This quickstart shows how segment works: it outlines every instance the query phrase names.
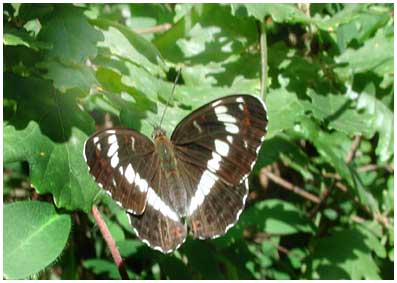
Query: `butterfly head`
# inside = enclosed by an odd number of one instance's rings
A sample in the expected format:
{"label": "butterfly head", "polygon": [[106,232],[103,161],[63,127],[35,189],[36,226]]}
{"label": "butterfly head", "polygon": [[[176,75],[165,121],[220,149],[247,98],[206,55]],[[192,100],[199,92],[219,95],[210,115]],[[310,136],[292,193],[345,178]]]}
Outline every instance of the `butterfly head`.
{"label": "butterfly head", "polygon": [[162,136],[166,136],[166,131],[159,126],[156,126],[155,125],[154,130],[152,134],[152,138],[155,139]]}

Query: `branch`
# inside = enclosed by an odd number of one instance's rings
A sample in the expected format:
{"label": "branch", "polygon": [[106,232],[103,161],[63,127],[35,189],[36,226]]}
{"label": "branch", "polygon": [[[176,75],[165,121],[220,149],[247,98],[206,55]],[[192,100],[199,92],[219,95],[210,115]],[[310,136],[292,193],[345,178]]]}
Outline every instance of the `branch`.
{"label": "branch", "polygon": [[265,169],[261,171],[269,178],[274,182],[282,187],[295,193],[315,203],[320,203],[320,199],[316,196],[306,191],[278,176]]}
{"label": "branch", "polygon": [[350,163],[353,159],[358,148],[360,144],[361,139],[361,135],[357,135],[354,139],[352,143],[351,147],[345,159],[346,163]]}
{"label": "branch", "polygon": [[267,46],[266,25],[266,20],[261,21],[263,22],[258,22],[258,28],[260,35],[260,44],[261,64],[261,89],[260,87],[261,95],[262,99],[265,100],[266,96],[266,91],[267,71],[267,63],[268,65],[267,58]]}
{"label": "branch", "polygon": [[390,173],[393,173],[394,171],[394,169],[389,165],[383,165],[371,164],[367,164],[357,169],[357,172],[362,172],[373,171],[379,169],[384,169]]}
{"label": "branch", "polygon": [[275,247],[277,248],[277,250],[287,255],[289,254],[290,250],[289,250],[286,248],[280,245],[279,245]]}
{"label": "branch", "polygon": [[[310,218],[314,217],[330,194],[331,190],[334,186],[329,186],[328,188],[327,186],[321,196],[321,201],[310,211],[309,216]],[[345,159],[346,163],[350,163],[353,159],[360,144],[361,138],[362,137],[359,135],[355,137],[355,138],[347,155]],[[335,184],[336,187],[341,190],[345,192],[347,191],[347,187],[343,185],[340,181],[342,178],[337,174],[324,172],[326,173],[323,173],[324,176],[333,178],[337,180],[338,180]]]}
{"label": "branch", "polygon": [[102,218],[100,213],[97,207],[94,205],[92,208],[92,213],[97,224],[99,228],[112,255],[113,259],[115,263],[118,268],[120,275],[123,280],[129,280],[129,279],[125,266],[118,249],[113,238],[109,231],[107,226]]}
{"label": "branch", "polygon": [[348,192],[348,190],[347,186],[340,182],[336,182],[335,187],[336,185],[336,189],[337,188],[343,192],[346,192],[344,193]]}
{"label": "branch", "polygon": [[171,29],[172,25],[168,23],[167,23],[160,25],[151,27],[143,28],[139,28],[133,29],[134,32],[139,33],[159,33],[167,31],[170,29]]}
{"label": "branch", "polygon": [[329,196],[332,188],[334,186],[330,186],[325,189],[321,195],[321,198],[319,203],[315,205],[315,207],[309,212],[308,216],[311,218],[313,218],[317,213],[323,205],[326,200]]}

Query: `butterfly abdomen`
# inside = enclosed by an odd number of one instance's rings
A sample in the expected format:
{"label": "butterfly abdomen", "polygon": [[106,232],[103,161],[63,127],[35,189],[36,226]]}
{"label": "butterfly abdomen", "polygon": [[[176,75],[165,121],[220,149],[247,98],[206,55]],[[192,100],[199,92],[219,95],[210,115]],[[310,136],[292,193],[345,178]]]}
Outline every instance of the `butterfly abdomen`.
{"label": "butterfly abdomen", "polygon": [[174,146],[172,142],[164,135],[160,135],[155,138],[155,147],[158,154],[161,165],[164,171],[164,179],[166,179],[162,181],[166,184],[163,189],[167,190],[168,199],[168,203],[175,209],[180,216],[186,216],[187,199],[187,195],[186,190],[181,182],[179,173],[177,169],[177,161],[175,155]]}

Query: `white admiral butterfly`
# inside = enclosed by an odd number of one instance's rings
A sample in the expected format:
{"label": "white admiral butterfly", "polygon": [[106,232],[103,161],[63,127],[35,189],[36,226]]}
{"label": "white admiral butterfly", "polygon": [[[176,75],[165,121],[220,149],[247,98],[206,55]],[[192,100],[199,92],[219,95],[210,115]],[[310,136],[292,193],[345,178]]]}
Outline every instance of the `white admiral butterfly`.
{"label": "white admiral butterfly", "polygon": [[267,130],[267,113],[264,103],[259,99],[250,95],[231,95],[213,101],[201,107],[183,119],[177,126],[169,139],[160,127],[155,128],[152,137],[154,141],[132,129],[113,128],[100,131],[89,137],[84,146],[84,156],[90,172],[97,182],[122,208],[126,209],[131,224],[138,238],[154,249],[167,253],[177,249],[187,238],[187,225],[195,238],[203,239],[221,236],[236,223],[244,207],[248,191],[248,183],[247,178],[256,160],[258,152]]}

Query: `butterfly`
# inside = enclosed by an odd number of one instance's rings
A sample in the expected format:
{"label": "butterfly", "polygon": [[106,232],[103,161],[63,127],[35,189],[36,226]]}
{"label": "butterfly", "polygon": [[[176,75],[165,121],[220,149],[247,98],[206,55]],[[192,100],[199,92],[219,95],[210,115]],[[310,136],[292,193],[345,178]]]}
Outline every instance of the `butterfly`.
{"label": "butterfly", "polygon": [[244,207],[248,192],[248,177],[256,161],[258,152],[266,134],[268,121],[266,107],[262,100],[252,95],[238,94],[220,98],[208,103],[194,111],[178,124],[169,139],[162,127],[155,127],[151,139],[133,129],[125,128],[110,128],[95,133],[86,140],[84,147],[84,156],[90,172],[99,186],[116,201],[118,205],[125,209],[131,225],[138,238],[152,248],[165,253],[175,251],[185,240],[189,230],[194,238],[202,239],[215,238],[225,234],[237,221]]}

